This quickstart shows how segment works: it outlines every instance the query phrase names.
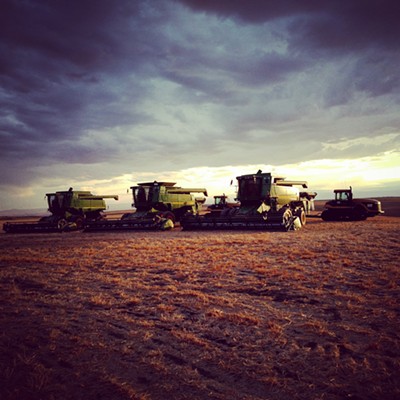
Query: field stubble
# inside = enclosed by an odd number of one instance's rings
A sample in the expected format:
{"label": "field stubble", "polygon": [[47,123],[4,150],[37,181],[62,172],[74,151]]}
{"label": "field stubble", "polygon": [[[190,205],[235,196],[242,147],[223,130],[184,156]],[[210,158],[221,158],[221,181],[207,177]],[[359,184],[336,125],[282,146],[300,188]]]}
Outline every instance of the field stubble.
{"label": "field stubble", "polygon": [[85,233],[20,235],[0,235],[1,330],[0,335],[1,398],[8,399],[341,399],[400,399],[399,248],[400,218],[380,217],[356,223],[326,223],[313,219],[303,230],[294,232],[209,232]]}

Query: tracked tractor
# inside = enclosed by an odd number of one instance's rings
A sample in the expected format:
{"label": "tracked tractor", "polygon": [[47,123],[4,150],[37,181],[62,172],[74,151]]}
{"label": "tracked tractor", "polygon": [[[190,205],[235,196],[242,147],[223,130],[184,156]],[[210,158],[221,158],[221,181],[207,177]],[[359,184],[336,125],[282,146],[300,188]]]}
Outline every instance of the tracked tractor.
{"label": "tracked tractor", "polygon": [[88,191],[75,191],[71,188],[67,191],[61,191],[46,194],[48,206],[48,210],[52,215],[43,217],[38,222],[32,223],[5,223],[2,228],[8,233],[54,232],[58,232],[82,229],[85,224],[89,221],[94,221],[102,218],[102,211],[106,210],[105,198],[111,198],[118,200],[118,195],[94,195]]}
{"label": "tracked tractor", "polygon": [[205,197],[194,197],[193,193],[201,193],[207,196],[207,190],[203,188],[185,188],[177,187],[174,182],[156,182],[140,183],[136,186],[131,187],[133,198],[133,206],[137,211],[124,214],[121,219],[108,219],[96,221],[90,221],[86,224],[85,231],[135,230],[165,230],[174,226],[175,223],[180,221],[183,215],[187,214],[194,215],[198,214],[202,205],[205,201]]}
{"label": "tracked tractor", "polygon": [[370,217],[376,216],[385,213],[382,210],[380,201],[373,199],[358,199],[353,197],[352,186],[348,189],[334,189],[335,199],[326,202],[320,217],[325,221],[339,221],[343,220],[356,221],[364,220]]}
{"label": "tracked tractor", "polygon": [[276,229],[285,231],[300,228],[306,224],[306,215],[313,207],[313,203],[316,193],[312,192],[300,191],[298,187],[307,188],[307,181],[290,181],[280,177],[274,177],[269,173],[256,172],[256,173],[237,177],[238,185],[237,199],[240,203],[240,207],[234,207],[218,214],[211,211],[204,215],[187,215],[180,222],[184,230],[231,229],[250,229],[261,230]]}

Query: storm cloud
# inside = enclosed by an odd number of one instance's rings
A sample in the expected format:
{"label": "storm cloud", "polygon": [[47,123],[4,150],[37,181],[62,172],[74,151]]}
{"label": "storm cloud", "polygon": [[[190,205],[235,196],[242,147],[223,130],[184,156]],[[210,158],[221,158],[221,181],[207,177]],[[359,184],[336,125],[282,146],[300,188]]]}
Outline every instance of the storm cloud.
{"label": "storm cloud", "polygon": [[[82,1],[35,1],[5,0],[0,7],[0,184],[4,191],[27,185],[38,191],[45,183],[70,180],[111,179],[119,175],[178,170],[196,167],[222,167],[227,165],[266,164],[280,165],[329,158],[358,158],[399,151],[400,55],[400,6],[397,1],[341,0],[323,2],[308,0],[271,2],[261,1],[204,0]],[[0,208],[8,206],[7,196],[1,195]]]}

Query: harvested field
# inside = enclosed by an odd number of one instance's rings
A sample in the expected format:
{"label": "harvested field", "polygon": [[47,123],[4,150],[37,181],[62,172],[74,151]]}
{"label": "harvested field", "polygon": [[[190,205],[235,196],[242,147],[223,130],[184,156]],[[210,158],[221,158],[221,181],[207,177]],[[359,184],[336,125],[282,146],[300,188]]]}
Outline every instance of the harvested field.
{"label": "harvested field", "polygon": [[0,288],[1,292],[0,337],[0,398],[5,399],[228,399],[400,399],[400,294],[399,290],[400,218],[383,216],[360,222],[324,222],[318,219],[310,220],[304,230],[292,232],[183,232],[178,229],[168,232],[131,232],[0,235]]}

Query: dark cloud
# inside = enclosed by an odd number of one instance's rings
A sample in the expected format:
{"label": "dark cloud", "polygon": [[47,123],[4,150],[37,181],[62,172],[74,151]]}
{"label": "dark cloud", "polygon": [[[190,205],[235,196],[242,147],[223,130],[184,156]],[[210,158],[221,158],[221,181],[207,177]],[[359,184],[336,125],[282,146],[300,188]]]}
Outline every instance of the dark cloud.
{"label": "dark cloud", "polygon": [[[3,144],[0,151],[2,162],[6,164],[1,175],[2,180],[10,181],[11,162],[19,162],[20,157],[30,160],[35,165],[59,161],[77,161],[81,152],[87,155],[80,159],[89,162],[96,158],[93,152],[102,155],[97,146],[87,150],[78,141],[87,130],[102,129],[142,122],[149,119],[145,113],[137,113],[134,109],[135,100],[143,95],[145,89],[139,80],[131,81],[131,75],[140,74],[141,63],[146,63],[146,58],[135,57],[143,51],[140,28],[130,23],[137,18],[139,2],[119,2],[115,4],[105,1],[94,2],[90,1],[71,2],[67,1],[6,1],[2,2],[0,17],[0,82],[1,88],[0,95],[1,111],[0,134]],[[115,87],[113,82],[109,80],[115,74],[119,76],[115,83],[122,87]]]}
{"label": "dark cloud", "polygon": [[222,0],[218,1],[208,0],[178,0],[198,11],[202,11],[216,14],[223,17],[233,17],[251,23],[259,23],[268,21],[273,19],[280,18],[303,13],[317,12],[322,8],[320,0],[302,0],[296,1],[288,0],[284,0],[277,2],[270,2],[262,0],[251,0],[246,2],[239,0]]}
{"label": "dark cloud", "polygon": [[281,18],[294,18],[291,27],[291,33],[296,44],[305,43],[308,47],[311,43],[322,48],[350,48],[368,46],[372,44],[378,44],[382,46],[399,47],[400,27],[398,23],[400,15],[400,3],[395,0],[332,0],[328,1],[310,0],[285,0],[277,2],[270,2],[262,0],[251,0],[246,2],[239,0],[178,0],[196,10],[208,12],[227,18],[232,17],[248,23],[262,23]]}
{"label": "dark cloud", "polygon": [[374,53],[368,54],[357,61],[353,75],[356,89],[364,92],[373,97],[375,97],[390,94],[398,95],[400,88],[400,77],[397,66],[400,65],[400,52],[381,52],[378,54]]}
{"label": "dark cloud", "polygon": [[16,61],[21,61],[18,55],[26,55],[25,62],[36,61],[35,59],[30,60],[29,54],[39,53],[41,57],[47,58],[67,63],[70,67],[75,66],[91,69],[113,63],[119,48],[116,35],[114,37],[114,32],[122,31],[127,23],[118,24],[129,16],[133,16],[138,12],[136,3],[124,1],[113,5],[109,2],[103,1],[94,2],[89,0],[85,0],[75,3],[66,0],[37,2],[33,1],[24,1],[4,0],[2,4],[2,11],[0,19],[3,44],[17,55]]}

